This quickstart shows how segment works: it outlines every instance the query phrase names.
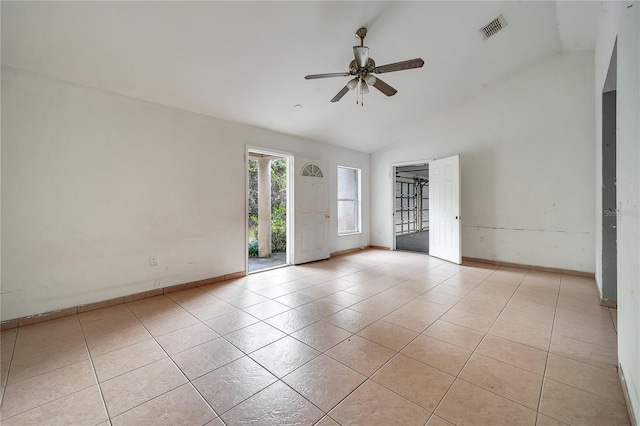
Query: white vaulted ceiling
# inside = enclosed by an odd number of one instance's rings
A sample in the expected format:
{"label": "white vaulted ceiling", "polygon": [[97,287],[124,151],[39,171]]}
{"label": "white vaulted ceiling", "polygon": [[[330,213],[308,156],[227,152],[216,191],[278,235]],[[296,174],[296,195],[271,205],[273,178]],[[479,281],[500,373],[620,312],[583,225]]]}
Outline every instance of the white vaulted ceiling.
{"label": "white vaulted ceiling", "polygon": [[[2,2],[2,64],[71,82],[166,105],[367,152],[374,151],[408,133],[433,116],[447,112],[485,90],[566,49],[592,49],[597,3],[593,2],[388,2]],[[376,90],[365,96],[365,107],[355,106],[355,93],[348,93],[338,104],[328,102],[346,83],[348,77],[305,81],[306,74],[345,71],[353,56],[351,47],[359,42],[353,34],[362,25],[370,30],[365,42],[378,65],[419,57],[425,60],[424,68],[381,75],[382,79],[399,91],[389,99]],[[490,40],[484,40],[478,30],[502,12],[509,25]],[[303,109],[293,109],[294,104],[303,104]]]}

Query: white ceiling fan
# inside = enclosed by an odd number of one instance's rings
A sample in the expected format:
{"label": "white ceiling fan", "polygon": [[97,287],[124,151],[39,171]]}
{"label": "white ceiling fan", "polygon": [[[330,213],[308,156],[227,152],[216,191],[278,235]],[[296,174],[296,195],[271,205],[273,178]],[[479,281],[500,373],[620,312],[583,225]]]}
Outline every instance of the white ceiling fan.
{"label": "white ceiling fan", "polygon": [[353,77],[331,100],[331,102],[338,102],[349,90],[353,90],[359,86],[359,93],[363,95],[369,93],[369,86],[373,86],[387,96],[394,96],[398,91],[377,77],[372,75],[423,67],[424,63],[423,59],[418,58],[385,65],[380,66],[376,66],[375,61],[369,57],[369,48],[364,45],[364,39],[367,33],[367,28],[359,28],[356,33],[356,37],[360,39],[360,46],[353,46],[353,50],[355,59],[350,62],[348,72],[307,75],[304,79],[315,79],[337,77]]}

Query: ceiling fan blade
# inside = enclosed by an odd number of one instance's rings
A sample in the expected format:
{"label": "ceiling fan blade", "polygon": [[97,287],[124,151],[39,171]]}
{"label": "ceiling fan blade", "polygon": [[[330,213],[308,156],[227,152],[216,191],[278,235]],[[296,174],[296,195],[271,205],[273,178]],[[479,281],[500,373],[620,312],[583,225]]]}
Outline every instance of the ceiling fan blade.
{"label": "ceiling fan blade", "polygon": [[389,64],[380,66],[375,68],[374,72],[379,74],[384,73],[404,70],[423,67],[424,62],[421,58],[417,58],[410,60]]}
{"label": "ceiling fan blade", "polygon": [[330,102],[334,103],[335,102],[339,101],[349,90],[349,89],[346,85],[344,88],[340,90],[340,92],[333,97]]}
{"label": "ceiling fan blade", "polygon": [[376,81],[373,84],[373,86],[387,96],[392,96],[396,94],[397,90],[386,83],[380,79],[376,77]]}
{"label": "ceiling fan blade", "polygon": [[351,74],[347,72],[343,72],[339,73],[329,73],[321,74],[309,75],[305,76],[305,79],[318,79],[322,78],[341,77],[350,76]]}

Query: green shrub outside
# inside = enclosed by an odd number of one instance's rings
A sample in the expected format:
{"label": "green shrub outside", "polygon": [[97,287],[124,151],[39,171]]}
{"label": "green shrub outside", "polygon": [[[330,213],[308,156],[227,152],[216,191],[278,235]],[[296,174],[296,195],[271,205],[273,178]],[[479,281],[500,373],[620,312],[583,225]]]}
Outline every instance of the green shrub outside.
{"label": "green shrub outside", "polygon": [[[286,226],[287,222],[286,213],[287,165],[286,159],[282,158],[271,161],[271,198],[272,202],[271,225],[272,252],[286,252]],[[257,225],[258,227],[258,162],[254,160],[249,160],[249,192],[248,196],[249,220],[249,242],[248,247],[249,257],[258,257]]]}

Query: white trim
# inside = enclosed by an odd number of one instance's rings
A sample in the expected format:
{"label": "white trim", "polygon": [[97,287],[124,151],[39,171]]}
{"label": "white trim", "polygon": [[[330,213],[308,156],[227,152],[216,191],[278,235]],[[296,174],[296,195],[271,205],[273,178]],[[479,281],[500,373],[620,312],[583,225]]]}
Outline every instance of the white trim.
{"label": "white trim", "polygon": [[342,233],[338,233],[337,236],[340,237],[355,235],[363,234],[362,233],[362,231],[358,231],[356,232]]}

